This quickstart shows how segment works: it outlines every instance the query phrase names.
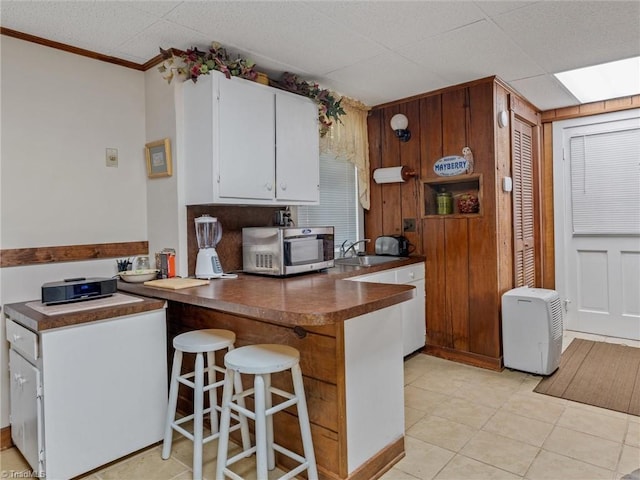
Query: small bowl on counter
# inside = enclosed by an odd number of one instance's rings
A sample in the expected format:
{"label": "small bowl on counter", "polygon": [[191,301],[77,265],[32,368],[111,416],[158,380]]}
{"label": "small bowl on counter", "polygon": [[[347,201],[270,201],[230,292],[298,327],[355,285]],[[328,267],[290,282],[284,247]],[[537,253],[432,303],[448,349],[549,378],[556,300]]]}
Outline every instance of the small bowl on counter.
{"label": "small bowl on counter", "polygon": [[158,270],[156,269],[143,269],[141,270],[134,270],[118,272],[120,279],[126,282],[133,283],[140,283],[152,280],[157,278]]}

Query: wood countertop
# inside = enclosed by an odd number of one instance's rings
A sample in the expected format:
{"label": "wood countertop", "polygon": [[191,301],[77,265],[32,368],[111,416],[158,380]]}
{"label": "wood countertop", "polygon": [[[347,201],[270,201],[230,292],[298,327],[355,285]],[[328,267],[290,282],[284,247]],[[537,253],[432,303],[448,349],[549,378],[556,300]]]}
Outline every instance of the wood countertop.
{"label": "wood countertop", "polygon": [[[108,306],[103,306],[79,311],[53,315],[44,314],[28,306],[29,302],[23,302],[4,305],[3,310],[9,317],[33,331],[38,332],[56,328],[78,325],[112,318],[141,313],[166,307],[165,301],[160,299],[142,297],[139,302]],[[89,300],[83,303],[83,307],[96,300]]]}
{"label": "wood countertop", "polygon": [[147,286],[119,281],[118,289],[125,292],[208,308],[226,313],[258,319],[285,326],[315,326],[332,324],[409,300],[415,295],[413,286],[380,284],[346,281],[346,278],[404,266],[424,261],[424,257],[409,257],[409,258],[371,267],[338,266],[323,272],[284,278],[240,274],[234,279],[213,279],[208,285],[175,290]]}

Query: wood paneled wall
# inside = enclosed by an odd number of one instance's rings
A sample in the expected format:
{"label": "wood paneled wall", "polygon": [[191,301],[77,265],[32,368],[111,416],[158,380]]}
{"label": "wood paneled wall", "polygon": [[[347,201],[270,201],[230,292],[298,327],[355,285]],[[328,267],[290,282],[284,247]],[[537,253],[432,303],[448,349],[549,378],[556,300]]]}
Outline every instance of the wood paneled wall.
{"label": "wood paneled wall", "polygon": [[[512,111],[527,104],[495,76],[373,108],[369,118],[369,135],[371,168],[405,165],[419,172],[419,177],[404,183],[371,185],[371,209],[365,216],[365,236],[373,239],[380,235],[404,234],[416,248],[415,252],[426,256],[426,295],[427,351],[440,356],[494,369],[501,369],[500,301],[502,293],[513,287],[513,257],[512,196],[501,188],[502,177],[511,176],[511,144],[510,129],[497,127],[496,116],[498,111]],[[443,180],[433,170],[434,163],[443,156],[461,155],[464,145],[472,149],[475,161],[474,176],[463,177],[478,185],[481,208],[479,215],[434,215],[424,207],[433,190],[425,187],[425,183]],[[400,112],[407,116],[412,137],[407,143],[399,142],[389,125],[390,117]],[[416,232],[403,230],[406,218],[416,218]]]}

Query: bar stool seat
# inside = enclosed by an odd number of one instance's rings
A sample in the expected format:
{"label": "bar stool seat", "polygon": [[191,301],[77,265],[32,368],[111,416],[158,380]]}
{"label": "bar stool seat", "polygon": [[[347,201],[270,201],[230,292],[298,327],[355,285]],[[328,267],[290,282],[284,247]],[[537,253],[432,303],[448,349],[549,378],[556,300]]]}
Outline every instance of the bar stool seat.
{"label": "bar stool seat", "polygon": [[[233,351],[236,336],[233,331],[219,329],[203,329],[184,333],[175,337],[173,341],[174,353],[170,384],[169,401],[166,420],[162,454],[163,460],[170,457],[174,430],[193,441],[193,479],[202,479],[202,455],[203,445],[219,437],[218,424],[218,413],[222,409],[217,403],[217,388],[224,384],[224,379],[216,381],[216,372],[225,374],[226,370],[215,364],[215,352],[221,350]],[[175,417],[180,383],[193,389],[194,413],[178,419]],[[247,419],[234,416],[238,421],[230,430],[240,429],[244,448],[250,448],[250,440]],[[196,354],[194,371],[181,374],[183,353]],[[211,435],[204,437],[203,426],[204,416],[209,414],[211,429]],[[189,432],[183,424],[193,420],[193,433]],[[209,395],[209,407],[204,409],[204,395],[207,391]],[[236,392],[242,392],[242,386],[239,380],[234,383]],[[207,376],[207,385],[203,382],[205,372]],[[207,367],[204,367],[204,357],[206,353]]]}
{"label": "bar stool seat", "polygon": [[[300,355],[298,350],[290,346],[271,344],[261,344],[242,347],[228,352],[225,356],[226,373],[221,406],[220,433],[218,444],[216,479],[221,480],[226,476],[236,479],[241,478],[227,467],[241,459],[256,453],[257,479],[266,479],[268,475],[267,471],[275,468],[275,450],[300,464],[281,478],[292,478],[306,469],[309,480],[317,479],[318,477],[301,370],[299,364]],[[296,404],[304,456],[299,455],[274,442],[273,414]],[[247,449],[231,458],[227,458],[229,429],[232,410],[242,418],[252,418],[255,422],[255,431],[256,445]],[[294,390],[293,394],[271,386],[271,374],[291,369]],[[254,375],[254,388],[233,395],[233,384],[241,374]],[[244,407],[244,398],[253,394],[255,407],[253,412]],[[285,399],[272,407],[272,394]]]}

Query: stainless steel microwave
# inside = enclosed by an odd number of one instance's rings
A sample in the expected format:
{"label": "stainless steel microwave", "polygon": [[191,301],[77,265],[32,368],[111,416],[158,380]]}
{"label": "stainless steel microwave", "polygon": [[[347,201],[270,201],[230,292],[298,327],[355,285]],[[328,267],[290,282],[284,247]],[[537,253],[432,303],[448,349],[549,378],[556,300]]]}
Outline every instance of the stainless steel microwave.
{"label": "stainless steel microwave", "polygon": [[261,274],[275,276],[285,276],[326,269],[334,266],[334,227],[252,227],[242,228],[243,272],[248,273]]}

